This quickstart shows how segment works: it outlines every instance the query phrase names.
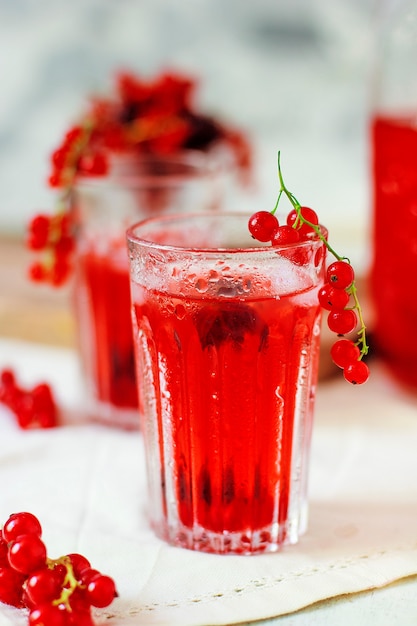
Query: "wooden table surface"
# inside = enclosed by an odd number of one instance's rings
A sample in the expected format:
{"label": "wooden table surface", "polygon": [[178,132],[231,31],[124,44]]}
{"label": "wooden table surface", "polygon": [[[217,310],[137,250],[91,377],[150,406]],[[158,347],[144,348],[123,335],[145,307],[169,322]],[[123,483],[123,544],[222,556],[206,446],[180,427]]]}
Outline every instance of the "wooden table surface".
{"label": "wooden table surface", "polygon": [[66,347],[75,347],[74,325],[71,312],[69,287],[55,289],[51,287],[32,283],[27,276],[27,269],[34,257],[25,247],[23,241],[16,239],[10,239],[2,237],[0,241],[0,336],[8,338],[50,345]]}

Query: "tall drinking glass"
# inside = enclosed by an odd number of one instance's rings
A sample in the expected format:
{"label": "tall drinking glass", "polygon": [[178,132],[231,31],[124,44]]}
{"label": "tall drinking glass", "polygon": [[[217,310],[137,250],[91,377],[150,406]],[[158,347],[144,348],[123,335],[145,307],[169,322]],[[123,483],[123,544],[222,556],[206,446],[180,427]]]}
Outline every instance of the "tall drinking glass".
{"label": "tall drinking glass", "polygon": [[370,130],[370,142],[372,197],[372,238],[373,250],[370,283],[375,315],[373,334],[375,351],[383,360],[397,381],[413,392],[417,393],[417,293],[415,289],[417,269],[417,75],[415,67],[417,52],[417,4],[412,0],[393,1],[379,0],[377,51],[374,81],[373,106]]}
{"label": "tall drinking glass", "polygon": [[321,313],[316,293],[323,282],[325,248],[317,236],[296,245],[273,247],[255,242],[247,230],[248,215],[239,213],[205,214],[150,219],[128,229],[135,356],[141,392],[141,415],[147,462],[150,522],[158,535],[172,544],[201,551],[245,554],[277,550],[282,545],[296,542],[307,526],[307,475],[318,364]]}
{"label": "tall drinking glass", "polygon": [[81,362],[85,378],[89,417],[110,425],[130,429],[139,427],[138,408],[138,389],[136,385],[131,324],[128,259],[125,236],[126,228],[136,221],[153,215],[192,211],[198,206],[207,209],[216,208],[218,197],[217,175],[204,155],[186,153],[165,157],[147,155],[120,157],[113,162],[110,175],[103,178],[80,178],[75,186],[73,200],[73,214],[77,229],[74,288],[74,304],[76,328]]}

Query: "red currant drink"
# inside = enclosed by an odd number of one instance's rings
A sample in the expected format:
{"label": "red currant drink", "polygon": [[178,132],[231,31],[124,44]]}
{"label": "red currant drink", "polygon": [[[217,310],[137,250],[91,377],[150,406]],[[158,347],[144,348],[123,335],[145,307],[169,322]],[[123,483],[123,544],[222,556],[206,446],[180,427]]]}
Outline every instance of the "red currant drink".
{"label": "red currant drink", "polygon": [[373,222],[373,263],[371,275],[371,283],[376,316],[374,334],[377,348],[397,378],[417,390],[417,335],[416,331],[417,309],[417,293],[414,287],[414,278],[417,272],[417,125],[414,117],[393,118],[375,117],[372,126],[374,201]]}
{"label": "red currant drink", "polygon": [[81,327],[85,335],[81,337],[80,346],[84,363],[88,363],[88,371],[92,373],[89,383],[94,385],[93,394],[103,405],[123,410],[137,410],[138,402],[138,394],[135,375],[130,307],[130,294],[127,251],[123,240],[108,242],[109,248],[105,254],[92,241],[89,248],[77,258],[76,298],[86,309],[83,314],[84,322],[90,320],[90,325],[85,324]]}
{"label": "red currant drink", "polygon": [[128,258],[125,234],[128,225],[152,215],[188,211],[196,206],[211,207],[217,198],[217,189],[208,160],[203,155],[185,154],[162,157],[131,155],[115,159],[109,176],[102,178],[86,178],[78,181],[74,191],[74,214],[78,231],[74,282],[76,322],[82,364],[88,391],[89,414],[93,419],[127,429],[139,428],[138,403],[138,390],[136,382],[132,332]]}
{"label": "red currant drink", "polygon": [[307,525],[306,487],[312,418],[319,352],[320,314],[317,291],[323,280],[323,244],[317,239],[280,248],[255,243],[247,231],[247,216],[240,214],[149,220],[129,230],[134,336],[139,379],[142,389],[142,415],[147,461],[150,517],[157,534],[176,546],[217,553],[251,553],[277,550],[282,544],[295,543]]}

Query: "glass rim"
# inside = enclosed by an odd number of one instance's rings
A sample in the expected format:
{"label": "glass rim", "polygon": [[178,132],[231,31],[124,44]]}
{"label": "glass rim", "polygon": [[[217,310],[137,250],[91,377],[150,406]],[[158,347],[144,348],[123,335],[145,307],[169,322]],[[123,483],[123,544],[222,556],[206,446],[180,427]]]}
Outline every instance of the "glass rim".
{"label": "glass rim", "polygon": [[125,185],[134,188],[140,188],[154,182],[163,187],[170,185],[178,184],[187,179],[196,180],[213,177],[217,170],[215,163],[211,161],[208,154],[201,151],[191,149],[164,155],[149,153],[122,152],[111,155],[115,159],[119,158],[128,160],[132,159],[131,163],[143,164],[150,163],[162,163],[168,166],[183,166],[187,169],[182,172],[168,171],[163,173],[134,171],[115,173],[110,172],[104,175],[79,175],[74,182],[74,190],[105,188],[120,188]]}
{"label": "glass rim", "polygon": [[[131,225],[126,231],[126,236],[127,242],[144,248],[155,249],[168,252],[214,254],[225,253],[232,254],[253,253],[262,254],[275,253],[280,250],[302,249],[312,244],[321,242],[321,240],[314,231],[307,239],[293,243],[281,244],[272,246],[270,242],[258,242],[259,245],[239,247],[199,247],[199,246],[159,243],[136,234],[137,229],[141,229],[154,223],[167,224],[170,222],[177,222],[195,218],[228,218],[239,217],[248,221],[254,211],[222,211],[216,212],[204,211],[184,214],[176,213],[159,216],[153,216],[137,222]],[[328,231],[322,224],[319,224],[322,236],[327,239]]]}

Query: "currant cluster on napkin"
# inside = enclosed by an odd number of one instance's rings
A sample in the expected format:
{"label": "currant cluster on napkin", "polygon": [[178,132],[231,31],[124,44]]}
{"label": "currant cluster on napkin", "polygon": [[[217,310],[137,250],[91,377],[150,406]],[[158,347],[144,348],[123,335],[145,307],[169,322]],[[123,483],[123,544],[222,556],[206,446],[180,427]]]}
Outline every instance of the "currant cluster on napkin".
{"label": "currant cluster on napkin", "polygon": [[21,608],[29,609],[28,622],[29,626],[94,626],[91,607],[103,608],[109,605],[117,595],[114,579],[93,568],[85,556],[74,553],[52,559],[47,556],[47,550],[42,538],[42,529],[38,518],[29,512],[19,512],[9,516],[0,533],[0,601]]}

